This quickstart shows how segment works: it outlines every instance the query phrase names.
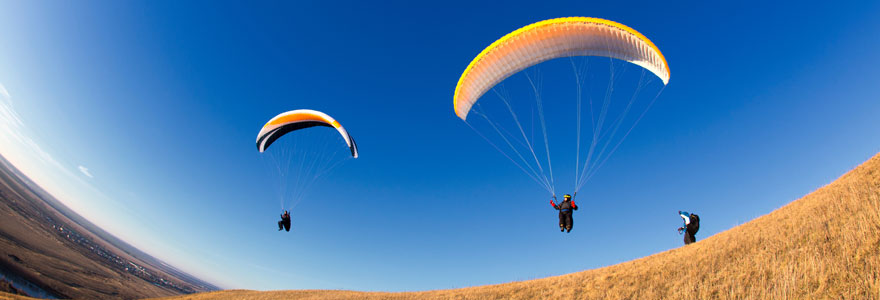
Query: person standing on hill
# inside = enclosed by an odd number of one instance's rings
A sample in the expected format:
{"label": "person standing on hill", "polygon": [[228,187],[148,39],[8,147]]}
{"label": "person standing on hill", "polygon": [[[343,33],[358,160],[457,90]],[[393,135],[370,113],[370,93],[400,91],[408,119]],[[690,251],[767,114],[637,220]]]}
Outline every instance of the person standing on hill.
{"label": "person standing on hill", "polygon": [[555,198],[556,200],[555,194],[550,203],[553,208],[559,211],[559,221],[560,231],[570,232],[573,226],[573,211],[578,209],[577,205],[575,204],[571,195],[565,193],[563,202],[558,204],[554,203]]}
{"label": "person standing on hill", "polygon": [[695,214],[689,213],[685,211],[679,211],[680,216],[684,222],[684,226],[677,228],[680,234],[684,232],[684,241],[685,245],[693,243],[696,241],[695,235],[699,229],[699,216]]}
{"label": "person standing on hill", "polygon": [[280,231],[284,229],[289,232],[290,231],[291,223],[291,219],[289,211],[284,211],[282,215],[281,216],[281,221],[278,221],[278,231]]}

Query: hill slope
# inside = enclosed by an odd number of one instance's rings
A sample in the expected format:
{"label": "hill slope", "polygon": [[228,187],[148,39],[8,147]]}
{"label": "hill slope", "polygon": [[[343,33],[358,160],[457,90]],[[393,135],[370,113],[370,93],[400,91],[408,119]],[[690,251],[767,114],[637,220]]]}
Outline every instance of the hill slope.
{"label": "hill slope", "polygon": [[458,289],[403,293],[383,293],[340,291],[280,291],[264,292],[233,290],[183,296],[173,299],[287,299],[388,298],[395,299],[418,298],[458,299],[463,298],[495,299],[562,298],[643,299],[735,298],[764,299],[817,298],[880,299],[880,153],[830,184],[769,214],[691,245],[612,266],[543,279]]}
{"label": "hill slope", "polygon": [[233,290],[173,297],[168,299],[341,299],[345,298],[368,299],[529,299],[533,298],[550,299],[582,298],[595,299],[681,299],[705,298],[792,299],[817,298],[880,299],[880,153],[828,185],[765,216],[693,244],[613,266],[543,279],[449,290],[397,293],[310,290],[265,292]]}
{"label": "hill slope", "polygon": [[357,298],[470,298],[493,299],[558,298],[648,299],[707,298],[740,298],[763,299],[812,298],[880,299],[880,153],[830,184],[769,214],[691,245],[608,267],[548,278],[503,284],[459,289],[408,293],[368,293],[344,291],[225,291],[183,296],[174,299],[258,299],[291,298],[314,299]]}

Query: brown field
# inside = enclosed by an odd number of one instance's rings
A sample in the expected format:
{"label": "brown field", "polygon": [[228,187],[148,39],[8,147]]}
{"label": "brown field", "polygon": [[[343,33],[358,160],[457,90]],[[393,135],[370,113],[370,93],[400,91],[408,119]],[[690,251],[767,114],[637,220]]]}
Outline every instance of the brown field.
{"label": "brown field", "polygon": [[[158,267],[152,265],[105,240],[85,227],[70,219],[54,208],[35,190],[29,187],[20,174],[0,157],[0,270],[19,276],[53,295],[80,299],[135,298],[158,297],[184,294],[187,290],[203,291],[210,290],[187,282]],[[168,284],[160,285],[145,279],[125,269],[135,264],[155,278],[167,280]],[[0,280],[0,291],[24,292],[13,287],[5,280]],[[8,293],[0,292],[0,299],[19,299]]]}
{"label": "brown field", "polygon": [[880,153],[830,184],[815,191],[806,196],[755,220],[690,245],[621,264],[549,278],[459,289],[394,293],[317,290],[269,291],[230,290],[171,297],[162,299],[715,299],[880,299],[880,187]]}

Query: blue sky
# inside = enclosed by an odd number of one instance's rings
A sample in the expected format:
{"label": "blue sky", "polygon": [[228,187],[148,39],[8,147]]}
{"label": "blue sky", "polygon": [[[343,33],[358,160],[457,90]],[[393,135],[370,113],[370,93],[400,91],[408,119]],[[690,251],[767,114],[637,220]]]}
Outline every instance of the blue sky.
{"label": "blue sky", "polygon": [[[678,209],[696,212],[702,217],[699,240],[763,215],[824,185],[880,151],[880,107],[875,84],[880,81],[880,8],[876,2],[835,5],[824,2],[765,3],[555,2],[316,3],[118,2],[52,3],[2,1],[0,9],[0,153],[75,210],[116,235],[159,258],[225,288],[272,289],[340,289],[403,291],[461,287],[544,277],[615,264],[680,246]],[[495,39],[529,23],[562,16],[593,16],[621,22],[643,33],[660,48],[670,64],[671,80],[661,96],[613,156],[580,192],[574,231],[560,235],[546,193],[453,114],[451,102],[456,82],[471,59]],[[253,143],[261,125],[277,113],[299,108],[321,109],[339,120],[357,140],[362,156],[346,163],[313,188],[295,210],[292,233],[275,232],[279,203]],[[571,80],[571,72],[558,71],[552,62],[540,70],[545,82]],[[572,174],[559,166],[559,182],[573,182]]]}

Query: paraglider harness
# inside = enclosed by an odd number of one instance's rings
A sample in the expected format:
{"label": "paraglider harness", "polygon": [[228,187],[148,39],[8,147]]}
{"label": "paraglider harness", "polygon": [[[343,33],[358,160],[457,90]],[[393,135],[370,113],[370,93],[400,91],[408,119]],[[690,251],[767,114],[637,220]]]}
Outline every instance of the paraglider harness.
{"label": "paraglider harness", "polygon": [[[697,214],[691,213],[689,215],[690,222],[689,226],[693,228],[693,230],[692,234],[696,234],[698,232],[699,228],[699,217]],[[687,229],[688,231],[688,225],[684,226],[686,227],[682,227],[678,228],[678,232],[679,234],[683,234]]]}
{"label": "paraglider harness", "polygon": [[[562,208],[562,203],[563,205],[564,201],[558,204],[555,204],[554,207],[555,208],[561,212],[568,213],[568,212],[572,212],[574,207],[573,202],[575,197],[577,193],[575,192],[570,198],[569,196],[569,201],[573,204],[570,204],[568,208]],[[554,194],[553,196],[553,200],[558,200]]]}
{"label": "paraglider harness", "polygon": [[279,226],[279,231],[283,229],[282,228],[289,232],[290,231],[291,223],[291,217],[289,213],[289,211],[285,211],[285,213],[281,214],[281,221],[278,222]]}

